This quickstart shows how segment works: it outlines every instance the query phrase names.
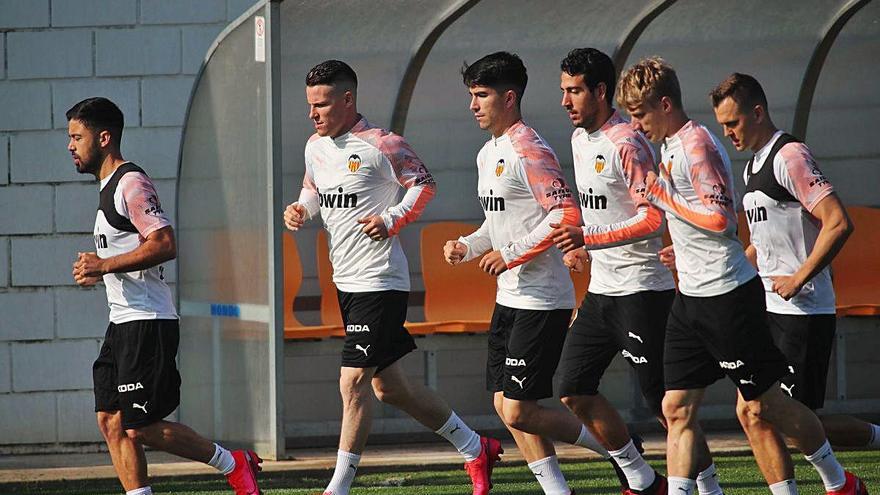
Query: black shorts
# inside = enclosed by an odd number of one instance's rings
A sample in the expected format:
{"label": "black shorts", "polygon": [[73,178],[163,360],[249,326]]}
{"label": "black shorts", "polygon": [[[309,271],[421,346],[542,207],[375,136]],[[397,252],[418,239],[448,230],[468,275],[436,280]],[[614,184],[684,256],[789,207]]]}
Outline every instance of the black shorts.
{"label": "black shorts", "polygon": [[786,359],[774,343],[768,327],[764,289],[758,276],[731,291],[717,296],[695,297],[677,294],[670,313],[667,327],[664,366],[666,390],[683,390],[704,388],[726,375],[732,380],[746,400],[753,400],[774,385],[787,371]]}
{"label": "black shorts", "polygon": [[836,314],[806,315],[791,315],[768,313],[769,324],[775,342],[786,358],[789,366],[787,374],[780,379],[783,390],[796,399],[812,409],[821,409],[824,404],[829,363],[836,330]]}
{"label": "black shorts", "polygon": [[178,407],[180,400],[180,376],[176,366],[176,358],[179,342],[179,320],[139,320],[117,324],[110,323],[98,356],[93,365],[93,376],[95,399],[95,411],[113,412],[122,411],[122,428],[129,429],[143,427],[163,419]]}
{"label": "black shorts", "polygon": [[655,414],[662,415],[661,405],[664,392],[663,369],[663,351],[667,319],[675,294],[674,290],[660,291],[645,291],[623,296],[610,296],[591,293],[587,294],[567,335],[560,365],[560,396],[596,395],[601,378],[617,353],[621,352],[637,374],[642,392],[648,405]]}
{"label": "black shorts", "polygon": [[516,400],[538,400],[553,396],[552,382],[559,360],[568,326],[572,313],[572,309],[546,310],[513,309],[496,303],[491,322],[488,340],[487,381],[487,390],[494,392],[503,391],[504,397]]}
{"label": "black shorts", "polygon": [[376,368],[377,374],[416,348],[414,340],[404,326],[406,318],[409,292],[400,291],[383,291],[356,293],[345,292],[337,290],[339,304],[346,332],[342,355],[342,366],[356,368]]}

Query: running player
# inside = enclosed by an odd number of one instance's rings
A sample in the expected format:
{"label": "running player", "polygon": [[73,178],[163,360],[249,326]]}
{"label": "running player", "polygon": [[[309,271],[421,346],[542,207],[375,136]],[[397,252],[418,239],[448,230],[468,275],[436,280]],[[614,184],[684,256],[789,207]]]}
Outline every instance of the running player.
{"label": "running player", "polygon": [[[636,372],[644,396],[650,409],[665,426],[661,405],[664,392],[663,375],[663,350],[665,323],[674,295],[675,283],[671,273],[660,261],[657,254],[662,246],[661,235],[665,225],[662,211],[651,205],[644,197],[646,174],[654,169],[653,150],[643,135],[632,127],[612,106],[617,74],[612,61],[607,55],[593,48],[573,49],[561,63],[562,104],[575,128],[572,138],[575,177],[585,226],[556,225],[553,234],[557,247],[566,252],[564,262],[577,272],[588,258],[592,258],[590,287],[566,339],[560,366],[560,395],[564,404],[578,416],[609,452],[616,466],[622,470],[631,493],[666,493],[666,481],[645,463],[634,445],[621,416],[598,391],[600,379],[616,354],[620,351]],[[700,449],[699,492],[704,495],[722,494],[707,446],[702,442]]]}
{"label": "running player", "polygon": [[72,270],[74,281],[81,286],[92,286],[103,279],[110,309],[110,322],[93,370],[97,423],[107,445],[116,472],[127,495],[151,495],[143,445],[210,465],[224,474],[237,495],[257,495],[259,491],[255,474],[262,460],[252,451],[230,451],[202,437],[185,425],[163,420],[179,406],[181,380],[175,362],[179,339],[179,321],[170,290],[164,280],[162,263],[176,258],[176,244],[173,229],[162,208],[153,183],[142,169],[121,157],[120,146],[125,117],[109,99],[98,97],[81,101],[67,111],[69,141],[68,150],[79,173],[94,175],[100,182],[99,204],[94,229],[96,252],[79,253]]}
{"label": "running player", "polygon": [[580,214],[553,151],[539,135],[522,121],[520,105],[527,82],[526,70],[520,58],[507,52],[496,52],[462,68],[463,81],[470,94],[470,107],[480,128],[490,132],[491,138],[477,155],[478,195],[487,219],[475,233],[445,243],[444,256],[451,265],[480,258],[480,268],[497,278],[497,297],[488,337],[487,387],[494,395],[495,410],[511,433],[545,493],[555,495],[567,495],[571,492],[560,470],[551,439],[592,449],[607,458],[608,454],[576,417],[567,412],[541,407],[538,400],[552,396],[552,382],[575,303],[573,286],[560,251],[553,247],[551,223],[580,225]]}
{"label": "running player", "polygon": [[[789,436],[818,471],[829,493],[866,493],[860,479],[844,471],[833,453],[818,419],[809,409],[782,392],[775,384],[787,371],[785,358],[775,345],[767,325],[763,287],[754,268],[749,263],[736,234],[736,215],[733,206],[733,183],[729,160],[722,145],[706,128],[689,119],[682,106],[680,87],[674,70],[660,58],[646,58],[625,72],[619,84],[618,103],[629,111],[635,125],[651,140],[662,143],[661,178],[649,171],[646,182],[646,198],[666,212],[676,257],[680,291],[672,305],[667,328],[664,366],[666,389],[662,407],[669,429],[667,454],[670,491],[692,493],[697,472],[696,446],[704,438],[696,416],[706,387],[726,375],[737,385],[739,402],[748,414]],[[773,494],[797,493],[793,479],[778,481],[767,479]],[[776,460],[755,456],[766,475],[765,463]],[[778,461],[791,462],[787,450]]]}
{"label": "running player", "polygon": [[[403,138],[369,123],[357,110],[357,77],[352,68],[339,60],[328,60],[314,67],[306,76],[306,97],[316,132],[308,141],[305,151],[305,174],[299,200],[288,206],[284,214],[286,227],[296,231],[308,220],[320,215],[329,234],[331,262],[346,334],[343,348],[340,387],[343,403],[343,415],[336,469],[324,495],[348,495],[371,427],[372,393],[381,401],[399,408],[453,444],[466,460],[465,468],[472,480],[474,495],[486,495],[491,487],[491,470],[503,451],[498,440],[480,436],[465,424],[434,391],[406,377],[399,360],[417,347],[404,326],[410,283],[407,261],[397,236],[401,229],[418,218],[435,193],[435,180]],[[407,192],[399,203],[397,197],[402,186]]]}
{"label": "running player", "polygon": [[[814,410],[823,408],[830,355],[836,329],[835,300],[829,265],[854,229],[844,207],[826,176],[819,169],[808,147],[790,135],[776,128],[770,116],[765,94],[759,82],[750,75],[734,73],[719,84],[710,94],[717,120],[738,151],[749,149],[755,154],[743,170],[746,191],[743,202],[750,233],[750,244],[745,251],[748,258],[757,268],[764,284],[769,324],[777,345],[786,357],[789,367],[780,384],[785,392]],[[880,444],[880,427],[849,416],[820,416],[829,440],[833,446],[877,448]],[[748,431],[750,416],[741,414],[740,419]]]}

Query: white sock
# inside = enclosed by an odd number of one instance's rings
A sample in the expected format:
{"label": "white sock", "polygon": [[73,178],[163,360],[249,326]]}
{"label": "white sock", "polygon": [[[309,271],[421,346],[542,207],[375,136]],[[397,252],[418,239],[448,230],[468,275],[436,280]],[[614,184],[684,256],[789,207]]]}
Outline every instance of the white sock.
{"label": "white sock", "polygon": [[467,463],[479,457],[482,447],[479,435],[460,419],[453,410],[447,422],[435,432],[444,438],[452,444],[462,455]]}
{"label": "white sock", "polygon": [[652,467],[648,465],[639,453],[631,439],[622,449],[608,452],[612,459],[621,469],[626,476],[629,487],[635,490],[643,490],[649,487],[653,483],[656,476],[655,472]]}
{"label": "white sock", "polygon": [[574,444],[591,450],[601,455],[604,459],[608,459],[610,457],[609,453],[588,430],[585,426],[581,425],[581,430],[579,435]]}
{"label": "white sock", "polygon": [[227,475],[235,469],[236,464],[235,460],[230,451],[215,443],[215,452],[212,458],[207,463],[219,471],[224,475]]}
{"label": "white sock", "polygon": [[340,450],[338,450],[336,467],[332,478],[325,491],[333,495],[348,495],[360,461],[361,455],[356,454]]}
{"label": "white sock", "polygon": [[819,474],[823,482],[826,491],[834,491],[843,487],[846,481],[844,469],[837,460],[827,439],[824,444],[814,453],[805,457],[814,467]]}
{"label": "white sock", "polygon": [[535,476],[541,487],[546,495],[569,495],[571,492],[567,483],[560,469],[557,457],[558,456],[555,455],[527,464]]}
{"label": "white sock", "polygon": [[798,495],[798,491],[795,479],[788,479],[780,482],[769,485],[770,490],[773,495]]}
{"label": "white sock", "polygon": [[150,486],[146,486],[148,487],[143,487],[132,490],[126,492],[126,495],[152,495],[152,490]]}
{"label": "white sock", "polygon": [[698,474],[696,482],[699,494],[702,495],[723,495],[723,492],[719,484],[715,464],[713,463],[706,469]]}
{"label": "white sock", "polygon": [[691,479],[678,477],[670,477],[667,478],[668,486],[668,492],[678,495],[693,495],[696,487],[696,481]]}
{"label": "white sock", "polygon": [[867,447],[873,448],[875,449],[880,448],[880,425],[872,424],[870,426],[872,430],[871,437],[870,441],[868,442]]}

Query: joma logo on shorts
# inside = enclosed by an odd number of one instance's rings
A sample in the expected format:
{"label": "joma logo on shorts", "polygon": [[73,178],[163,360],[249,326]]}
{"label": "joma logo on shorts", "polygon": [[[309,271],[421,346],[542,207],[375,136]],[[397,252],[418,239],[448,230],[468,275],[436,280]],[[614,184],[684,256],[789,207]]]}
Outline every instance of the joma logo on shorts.
{"label": "joma logo on shorts", "polygon": [[723,369],[736,369],[742,366],[744,366],[745,363],[740,360],[736,360],[738,361],[719,361],[719,366]]}
{"label": "joma logo on shorts", "polygon": [[642,356],[636,356],[632,355],[629,351],[624,350],[622,353],[623,357],[626,358],[630,359],[633,363],[638,364],[644,364],[648,362],[646,358]]}
{"label": "joma logo on shorts", "polygon": [[509,358],[508,356],[505,361],[505,365],[510,366],[526,366],[526,363],[524,359]]}
{"label": "joma logo on shorts", "polygon": [[346,332],[349,333],[355,333],[370,332],[368,325],[347,325],[346,328]]}
{"label": "joma logo on shorts", "polygon": [[132,384],[123,384],[118,386],[117,388],[120,393],[128,392],[140,389],[144,389],[143,385],[139,382]]}

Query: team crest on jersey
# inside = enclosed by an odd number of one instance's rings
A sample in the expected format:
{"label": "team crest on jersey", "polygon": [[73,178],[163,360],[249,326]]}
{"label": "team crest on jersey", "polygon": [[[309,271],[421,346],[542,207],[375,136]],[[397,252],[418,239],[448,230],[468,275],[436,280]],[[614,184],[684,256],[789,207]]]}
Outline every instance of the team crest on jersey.
{"label": "team crest on jersey", "polygon": [[356,154],[352,154],[348,159],[348,168],[351,173],[355,173],[360,168],[361,162],[360,157]]}
{"label": "team crest on jersey", "polygon": [[605,160],[604,156],[600,154],[601,155],[597,155],[595,160],[594,167],[597,174],[601,173],[603,170],[605,166]]}
{"label": "team crest on jersey", "polygon": [[505,163],[504,159],[499,159],[496,165],[495,172],[496,176],[501,176],[503,172],[505,167]]}

